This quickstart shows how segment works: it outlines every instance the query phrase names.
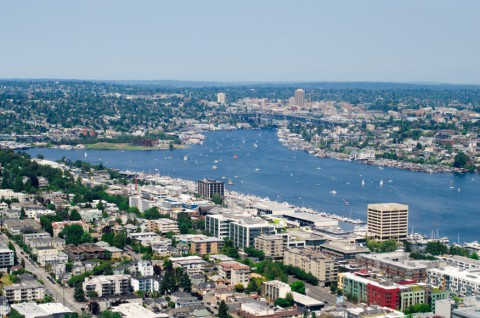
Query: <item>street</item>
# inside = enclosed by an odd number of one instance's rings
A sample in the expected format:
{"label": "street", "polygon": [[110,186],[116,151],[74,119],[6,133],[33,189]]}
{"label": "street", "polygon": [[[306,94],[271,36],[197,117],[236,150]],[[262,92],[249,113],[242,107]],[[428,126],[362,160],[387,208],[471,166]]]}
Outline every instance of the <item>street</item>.
{"label": "street", "polygon": [[[38,265],[33,263],[26,255],[22,255],[18,252],[23,251],[13,240],[11,240],[17,252],[18,259],[25,259],[25,270],[26,270],[37,276],[37,279],[42,280],[44,284],[52,294],[56,302],[62,303],[70,309],[78,313],[82,313],[82,309],[85,305],[81,303],[76,302],[73,298],[73,288],[66,287],[64,288],[57,284],[52,283],[47,277],[45,270]],[[8,240],[6,236],[4,237]]]}

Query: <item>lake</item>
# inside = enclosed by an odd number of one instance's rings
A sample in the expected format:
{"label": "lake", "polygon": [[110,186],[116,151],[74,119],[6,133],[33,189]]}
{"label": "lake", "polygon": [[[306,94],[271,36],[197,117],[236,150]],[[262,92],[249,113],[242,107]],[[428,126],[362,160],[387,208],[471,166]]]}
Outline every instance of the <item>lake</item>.
{"label": "lake", "polygon": [[366,220],[367,203],[395,202],[409,204],[409,225],[416,232],[424,233],[430,236],[432,232],[449,237],[451,242],[456,242],[459,235],[461,243],[480,239],[480,176],[476,174],[431,174],[365,165],[360,163],[319,158],[302,151],[291,151],[281,145],[278,141],[275,130],[237,130],[227,131],[207,132],[205,143],[185,149],[173,150],[136,151],[88,150],[85,158],[85,150],[67,150],[35,148],[26,151],[33,157],[40,153],[48,160],[60,160],[63,156],[72,160],[83,160],[93,163],[101,162],[108,167],[124,170],[140,171],[193,180],[206,177],[233,181],[229,189],[243,193],[256,195],[280,201],[346,216]]}

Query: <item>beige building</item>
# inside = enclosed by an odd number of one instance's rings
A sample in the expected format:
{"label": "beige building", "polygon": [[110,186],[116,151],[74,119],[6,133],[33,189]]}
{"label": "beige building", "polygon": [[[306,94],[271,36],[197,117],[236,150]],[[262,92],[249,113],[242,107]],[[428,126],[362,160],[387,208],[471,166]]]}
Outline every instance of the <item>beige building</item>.
{"label": "beige building", "polygon": [[299,89],[295,90],[295,105],[301,107],[303,107],[305,102],[305,91],[302,89]]}
{"label": "beige building", "polygon": [[335,260],[324,254],[312,248],[293,248],[285,251],[284,256],[284,264],[298,267],[305,271],[305,272],[313,274],[318,280],[320,286],[324,286],[327,283],[333,282],[337,280],[338,272],[338,264]]}
{"label": "beige building", "polygon": [[27,281],[19,284],[15,284],[8,286],[3,287],[5,296],[9,302],[20,302],[40,300],[44,299],[45,295],[45,290],[47,289],[43,285],[36,281]]}
{"label": "beige building", "polygon": [[95,276],[91,278],[86,278],[83,284],[83,289],[87,295],[91,291],[95,291],[99,297],[113,295],[119,295],[128,293],[129,287],[129,283],[130,275],[109,275],[107,276]]}
{"label": "beige building", "polygon": [[289,284],[282,282],[278,280],[274,280],[270,281],[264,282],[262,284],[262,294],[266,299],[274,301],[279,298],[285,298],[287,294],[291,292],[291,288]]}
{"label": "beige building", "polygon": [[367,232],[370,237],[379,241],[384,241],[390,239],[394,239],[398,241],[407,239],[408,231],[408,205],[393,203],[381,203],[377,204],[369,204],[367,214]]}
{"label": "beige building", "polygon": [[238,284],[241,284],[247,287],[250,277],[250,267],[241,263],[234,261],[228,261],[224,262],[219,262],[219,276],[223,278],[226,282],[232,284],[230,285],[234,286]]}
{"label": "beige building", "polygon": [[254,245],[255,249],[260,250],[264,252],[266,258],[276,260],[283,259],[285,250],[284,245],[284,240],[281,236],[271,235],[261,235],[255,238]]}
{"label": "beige building", "polygon": [[171,232],[174,233],[179,233],[179,229],[177,221],[166,218],[162,218],[160,219],[152,220],[148,220],[147,223],[147,228],[149,232],[161,233],[163,234]]}

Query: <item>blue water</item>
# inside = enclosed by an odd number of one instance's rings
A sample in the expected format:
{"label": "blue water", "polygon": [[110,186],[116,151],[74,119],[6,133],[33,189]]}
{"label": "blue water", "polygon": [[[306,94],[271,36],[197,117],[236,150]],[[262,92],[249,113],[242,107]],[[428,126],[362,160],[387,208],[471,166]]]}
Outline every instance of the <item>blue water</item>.
{"label": "blue water", "polygon": [[[107,167],[147,172],[194,180],[206,177],[233,181],[232,190],[248,194],[253,194],[263,197],[356,218],[366,219],[367,204],[382,202],[397,202],[409,205],[409,225],[414,227],[414,231],[429,234],[433,231],[456,242],[460,234],[460,242],[476,240],[480,240],[480,176],[476,174],[430,174],[364,165],[359,163],[317,158],[302,151],[290,151],[279,143],[274,130],[238,130],[231,131],[208,132],[204,144],[181,150],[139,151],[129,151],[89,150],[86,158],[83,150],[31,149],[27,151],[34,157],[40,153],[50,160],[59,160],[64,156],[72,160],[84,160],[94,163],[103,162]],[[365,187],[361,186],[361,181],[365,179]],[[188,161],[183,160],[184,155],[188,155]],[[336,191],[336,195],[331,194],[332,189]],[[233,158],[236,153],[239,159]],[[382,179],[384,184],[379,186]],[[213,165],[218,167],[215,171]]]}

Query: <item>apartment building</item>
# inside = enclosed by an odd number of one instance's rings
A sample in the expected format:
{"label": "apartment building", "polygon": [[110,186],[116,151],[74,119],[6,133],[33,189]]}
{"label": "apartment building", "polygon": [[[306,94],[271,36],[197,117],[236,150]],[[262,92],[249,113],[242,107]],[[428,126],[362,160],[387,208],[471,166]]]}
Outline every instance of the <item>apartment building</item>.
{"label": "apartment building", "polygon": [[14,284],[9,286],[3,286],[4,295],[10,303],[15,302],[20,302],[40,300],[44,299],[46,292],[46,288],[35,280],[31,280],[33,281],[28,281],[22,282],[18,284]]}
{"label": "apartment building", "polygon": [[221,262],[218,264],[219,270],[218,272],[220,277],[226,280],[225,281],[233,286],[240,284],[244,285],[246,288],[250,279],[250,267],[244,264],[234,261],[227,261],[225,262]]}
{"label": "apartment building", "polygon": [[83,289],[86,294],[91,291],[95,291],[99,297],[113,295],[119,295],[128,293],[129,287],[129,283],[130,275],[110,275],[106,276],[95,276],[88,278],[86,278],[83,284]]}
{"label": "apartment building", "polygon": [[271,281],[263,282],[262,285],[262,294],[265,298],[269,300],[274,301],[279,298],[285,298],[287,294],[291,292],[291,288],[289,284],[282,282],[278,280],[273,280]]}
{"label": "apartment building", "polygon": [[229,238],[230,229],[229,225],[235,220],[226,214],[216,214],[214,215],[206,215],[205,220],[205,231],[218,238],[222,240]]}
{"label": "apartment building", "polygon": [[480,296],[480,269],[476,268],[473,268],[465,270],[457,267],[447,266],[446,267],[432,268],[427,271],[427,283],[438,287],[459,297]]}
{"label": "apartment building", "polygon": [[283,236],[273,235],[260,235],[254,239],[254,249],[260,250],[264,252],[266,258],[274,260],[280,260],[284,258],[285,244]]}
{"label": "apartment building", "polygon": [[293,248],[285,251],[284,256],[284,264],[298,267],[305,271],[314,275],[318,279],[320,287],[330,283],[337,281],[338,269],[338,264],[335,260],[313,248]]}
{"label": "apartment building", "polygon": [[409,257],[409,253],[401,252],[393,252],[389,253],[361,254],[357,256],[357,261],[368,269],[370,268],[374,268],[379,270],[387,276],[400,278],[401,280],[410,279],[417,281],[425,281],[427,277],[427,270],[435,266],[439,263],[437,261],[417,260],[411,260]]}
{"label": "apartment building", "polygon": [[215,237],[209,237],[205,235],[197,234],[187,234],[183,235],[175,235],[174,238],[177,242],[180,242],[188,245],[189,247],[190,254],[206,255],[207,254],[215,254],[219,252],[223,245],[223,240]]}
{"label": "apartment building", "polygon": [[10,250],[7,246],[0,246],[0,271],[6,271],[6,270],[14,265],[14,251]]}
{"label": "apartment building", "polygon": [[211,199],[213,195],[217,194],[223,197],[224,195],[225,183],[222,181],[218,181],[211,179],[203,179],[197,181],[197,194],[204,198]]}
{"label": "apartment building", "polygon": [[179,231],[178,222],[174,220],[166,218],[160,218],[162,219],[152,220],[147,220],[147,230],[150,232],[165,234],[170,232],[175,233],[179,233]]}

